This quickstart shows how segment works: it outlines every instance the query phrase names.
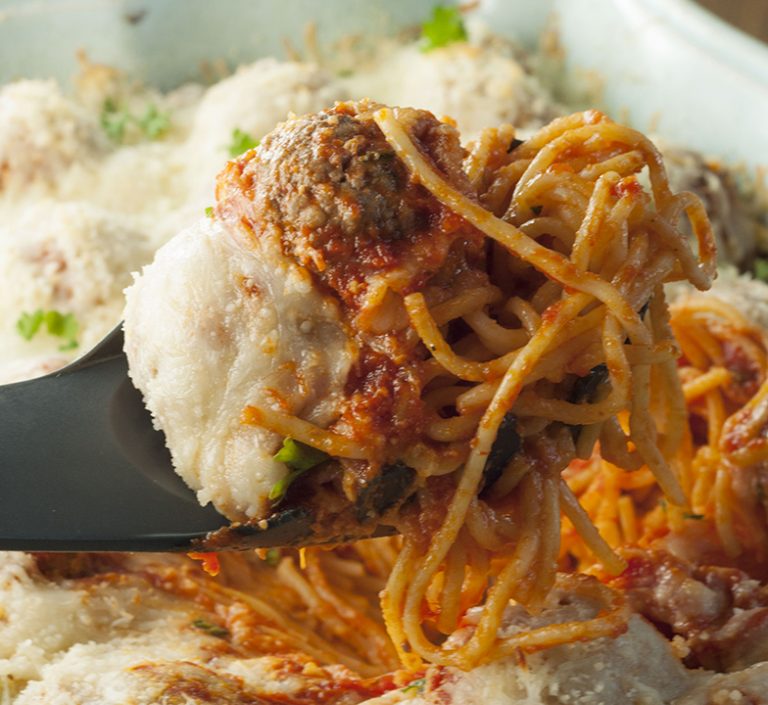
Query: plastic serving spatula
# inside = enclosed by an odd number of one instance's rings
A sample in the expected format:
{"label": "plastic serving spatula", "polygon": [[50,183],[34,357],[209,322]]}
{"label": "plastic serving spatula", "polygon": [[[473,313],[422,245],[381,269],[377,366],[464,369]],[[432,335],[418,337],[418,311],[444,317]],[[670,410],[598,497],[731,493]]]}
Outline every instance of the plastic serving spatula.
{"label": "plastic serving spatula", "polygon": [[124,354],[122,327],[116,328],[90,353],[59,371],[37,379],[0,386],[0,549],[39,551],[173,551],[282,546],[335,542],[392,532],[391,527],[377,527],[374,520],[408,492],[413,481],[411,469],[394,465],[367,488],[332,529],[315,520],[315,511],[310,505],[283,505],[265,521],[251,524],[232,524],[210,507],[201,507],[194,494],[174,472],[163,434],[153,428],[151,417],[128,376],[127,361]]}

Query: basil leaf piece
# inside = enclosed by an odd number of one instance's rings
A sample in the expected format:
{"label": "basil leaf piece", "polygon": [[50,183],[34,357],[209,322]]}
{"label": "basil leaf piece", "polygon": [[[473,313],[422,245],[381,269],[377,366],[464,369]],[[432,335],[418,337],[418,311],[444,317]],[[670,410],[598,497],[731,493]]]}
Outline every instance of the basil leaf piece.
{"label": "basil leaf piece", "polygon": [[221,626],[210,623],[203,619],[196,619],[192,622],[192,626],[213,636],[221,638],[227,638],[230,634],[229,630]]}
{"label": "basil leaf piece", "polygon": [[438,5],[433,8],[431,16],[422,26],[421,35],[421,51],[426,52],[443,47],[455,42],[464,41],[468,38],[467,32],[459,8],[455,6],[448,6]]}
{"label": "basil leaf piece", "polygon": [[228,148],[229,154],[232,157],[237,157],[245,152],[258,146],[260,142],[248,133],[237,128],[233,130],[231,142]]}
{"label": "basil leaf piece", "polygon": [[487,457],[483,471],[483,490],[490,488],[501,476],[508,465],[521,448],[522,443],[519,435],[516,430],[516,417],[509,411],[503,418],[499,426],[496,438],[493,443]]}

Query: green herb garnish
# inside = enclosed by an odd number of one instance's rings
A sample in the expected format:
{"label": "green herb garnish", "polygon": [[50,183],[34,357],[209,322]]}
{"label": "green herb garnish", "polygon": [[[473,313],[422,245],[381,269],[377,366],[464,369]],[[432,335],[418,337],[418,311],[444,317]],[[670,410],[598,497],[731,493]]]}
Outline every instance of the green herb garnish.
{"label": "green herb garnish", "polygon": [[203,619],[197,619],[192,622],[192,626],[213,636],[221,638],[227,638],[230,634],[229,630],[221,626],[210,623]]}
{"label": "green herb garnish", "polygon": [[280,502],[284,497],[289,487],[304,471],[291,471],[283,478],[274,484],[270,490],[268,498],[271,502],[276,503]]}
{"label": "green herb garnish", "polygon": [[753,271],[755,278],[768,283],[768,258],[762,258],[758,257],[755,260]]}
{"label": "green herb garnish", "polygon": [[276,461],[285,463],[291,471],[285,477],[273,485],[268,495],[269,501],[276,502],[281,500],[295,479],[308,470],[325,461],[329,456],[322,451],[313,448],[291,438],[285,438],[280,450],[273,456]]}
{"label": "green herb garnish", "polygon": [[267,564],[274,567],[279,563],[281,556],[281,552],[279,548],[273,548],[268,549],[265,555],[264,560]]}
{"label": "green herb garnish", "polygon": [[17,321],[16,326],[18,332],[24,339],[28,341],[32,339],[38,331],[43,321],[43,311],[39,309],[32,313],[23,312]]}
{"label": "green herb garnish", "polygon": [[422,693],[426,684],[426,679],[422,677],[413,681],[406,686],[401,689],[401,693],[407,693],[411,692]]}
{"label": "green herb garnish", "polygon": [[78,344],[77,340],[72,339],[65,343],[59,346],[58,350],[62,352],[68,351],[77,348],[79,344]]}
{"label": "green herb garnish", "polygon": [[49,334],[63,339],[64,343],[58,349],[62,351],[72,350],[78,346],[77,337],[79,330],[79,325],[73,313],[63,314],[55,310],[45,311],[39,309],[31,313],[23,312],[17,321],[16,326],[18,333],[26,340],[31,340],[40,330],[44,326]]}
{"label": "green herb garnish", "polygon": [[258,146],[260,142],[248,133],[237,128],[234,128],[232,135],[232,139],[228,149],[230,157],[235,157],[245,152]]}
{"label": "green herb garnish", "polygon": [[468,35],[458,7],[438,5],[433,8],[430,19],[423,24],[421,32],[421,50],[427,52],[457,42],[466,40]]}
{"label": "green herb garnish", "polygon": [[314,467],[328,458],[329,456],[324,452],[302,443],[291,438],[286,438],[283,442],[281,449],[275,454],[274,459],[285,464],[292,470],[302,472]]}
{"label": "green herb garnish", "polygon": [[51,310],[44,313],[44,319],[48,332],[53,335],[61,337],[70,338],[76,336],[78,328],[77,322],[72,314],[63,314],[55,310]]}
{"label": "green herb garnish", "polygon": [[141,118],[136,118],[136,122],[144,134],[151,140],[155,140],[159,138],[168,131],[170,124],[170,118],[168,114],[160,112],[154,104],[150,104]]}
{"label": "green herb garnish", "polygon": [[683,516],[684,519],[695,520],[702,520],[706,517],[702,514],[692,513],[684,513]]}
{"label": "green herb garnish", "polygon": [[100,119],[102,128],[111,140],[117,143],[122,143],[125,137],[127,128],[131,123],[135,124],[148,139],[153,140],[158,139],[167,132],[170,126],[170,116],[166,113],[160,112],[154,104],[148,105],[143,115],[139,117],[120,107],[113,99],[109,98],[104,103]]}
{"label": "green herb garnish", "polygon": [[205,208],[205,215],[209,218],[213,218],[214,216],[214,210],[212,206],[209,206]]}
{"label": "green herb garnish", "polygon": [[531,206],[531,211],[532,211],[534,215],[538,217],[541,213],[543,209],[543,205],[533,205],[535,206]]}
{"label": "green herb garnish", "polygon": [[101,125],[108,137],[113,141],[119,143],[123,141],[126,129],[131,117],[129,113],[119,108],[112,98],[108,98],[104,103],[100,119]]}

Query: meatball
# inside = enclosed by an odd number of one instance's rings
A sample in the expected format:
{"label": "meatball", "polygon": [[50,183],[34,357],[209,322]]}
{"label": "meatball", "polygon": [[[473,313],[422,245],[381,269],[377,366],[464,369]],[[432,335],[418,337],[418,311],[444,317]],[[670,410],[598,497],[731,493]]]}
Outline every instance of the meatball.
{"label": "meatball", "polygon": [[535,77],[507,50],[486,40],[475,43],[456,42],[436,50],[424,52],[417,43],[401,46],[381,46],[375,62],[343,79],[352,98],[368,96],[389,105],[418,105],[438,116],[449,115],[455,120],[465,140],[477,139],[484,128],[510,123],[520,130],[521,134],[529,133],[565,112],[554,100]]}
{"label": "meatball", "polygon": [[736,172],[726,169],[696,152],[668,144],[657,138],[660,144],[673,191],[691,191],[702,199],[711,222],[721,264],[727,262],[749,270],[752,266],[752,260],[760,243],[761,209],[754,195],[742,193],[736,179]]}
{"label": "meatball", "polygon": [[[0,321],[8,341],[6,350],[0,351],[0,362],[6,355],[55,354],[62,340],[46,335],[37,335],[33,341],[25,341],[15,333],[16,323],[22,313],[40,310],[74,314],[78,322],[78,348],[69,351],[65,358],[76,355],[98,343],[121,319],[123,303],[122,291],[131,281],[130,274],[152,258],[152,250],[148,240],[132,219],[80,202],[42,201],[24,212],[23,216],[12,222],[0,224],[0,273],[6,286],[0,305]],[[45,372],[49,365],[42,365],[39,372]]]}
{"label": "meatball", "polygon": [[[247,220],[256,233],[271,233],[280,237],[284,251],[313,273],[349,307],[362,308],[380,299],[383,287],[405,294],[419,288],[440,269],[455,238],[467,235],[467,226],[447,210],[423,187],[413,182],[405,165],[397,157],[373,119],[373,111],[382,106],[365,101],[338,104],[333,109],[289,121],[266,137],[258,150],[230,163],[218,180],[217,194],[221,214],[235,221]],[[398,116],[420,148],[457,187],[469,194],[470,188],[461,166],[465,155],[455,129],[422,110],[398,109]]]}
{"label": "meatball", "polygon": [[307,64],[278,61],[272,58],[264,58],[246,67],[241,67],[232,75],[212,86],[205,93],[196,112],[189,142],[194,146],[194,153],[190,155],[194,169],[195,187],[208,204],[212,196],[215,176],[228,156],[228,147],[235,129],[242,130],[257,139],[261,138],[290,113],[301,115],[324,107],[346,97],[346,91],[338,81],[318,68]]}
{"label": "meatball", "polygon": [[32,186],[53,189],[65,171],[76,161],[98,154],[104,145],[99,141],[101,133],[93,117],[82,108],[64,97],[55,82],[26,80],[9,84],[0,91],[0,195],[7,194],[13,196],[27,192]]}
{"label": "meatball", "polygon": [[[328,482],[350,500],[418,437],[425,421],[420,367],[424,352],[409,326],[401,295],[419,289],[434,301],[442,290],[454,292],[457,278],[482,261],[483,237],[413,180],[372,118],[377,104],[339,104],[333,109],[289,121],[279,126],[256,147],[229,164],[218,178],[215,216],[180,234],[161,249],[128,292],[125,319],[126,349],[133,381],[141,391],[158,427],[164,430],[177,472],[206,500],[231,519],[261,519],[271,512],[270,490],[288,474],[287,466],[273,458],[283,438],[268,428],[270,408],[331,430],[365,448],[365,457],[327,464]],[[397,115],[421,150],[457,188],[471,192],[461,166],[464,153],[455,130],[423,111],[401,109]],[[362,314],[369,310],[380,312],[394,301],[390,317],[379,315],[376,326]],[[259,412],[242,421],[245,408],[258,406]]]}
{"label": "meatball", "polygon": [[[259,147],[230,163],[217,180],[218,215],[234,227],[246,227],[254,239],[269,238],[279,242],[283,253],[311,273],[317,286],[338,300],[360,351],[346,387],[347,399],[336,427],[345,435],[364,440],[377,460],[361,472],[366,479],[376,472],[377,464],[394,459],[401,450],[418,439],[424,421],[418,340],[410,329],[401,296],[421,290],[433,303],[454,293],[458,278],[468,273],[485,279],[483,236],[443,204],[413,178],[373,119],[379,104],[363,101],[356,103],[340,103],[331,109],[285,122],[264,139]],[[458,189],[471,196],[471,188],[462,166],[465,155],[456,129],[423,110],[396,108],[396,116],[423,155]]]}

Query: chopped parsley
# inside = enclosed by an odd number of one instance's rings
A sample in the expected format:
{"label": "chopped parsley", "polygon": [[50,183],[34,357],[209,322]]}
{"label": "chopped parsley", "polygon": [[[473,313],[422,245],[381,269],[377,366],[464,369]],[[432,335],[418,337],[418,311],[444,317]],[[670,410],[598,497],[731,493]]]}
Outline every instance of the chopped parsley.
{"label": "chopped parsley", "polygon": [[706,517],[702,514],[692,513],[684,513],[683,516],[684,519],[695,520],[702,520]]}
{"label": "chopped parsley", "polygon": [[426,679],[422,677],[411,682],[406,686],[401,689],[401,693],[406,693],[413,692],[421,694],[423,691],[426,684]]}
{"label": "chopped parsley", "polygon": [[205,215],[209,218],[213,218],[214,216],[214,210],[212,206],[209,206],[205,208]]}
{"label": "chopped parsley", "polygon": [[768,258],[763,258],[757,257],[755,261],[753,272],[755,278],[768,283]]}
{"label": "chopped parsley", "polygon": [[538,217],[541,213],[543,209],[543,205],[533,205],[535,206],[531,206],[531,211],[532,211],[534,215]]}
{"label": "chopped parsley", "polygon": [[248,133],[237,128],[233,130],[231,142],[228,148],[229,154],[231,157],[235,157],[245,152],[258,146],[260,142]]}
{"label": "chopped parsley", "polygon": [[136,122],[143,133],[151,140],[155,140],[159,138],[167,132],[170,126],[170,118],[168,114],[160,112],[154,104],[150,104],[142,117],[136,118]]}
{"label": "chopped parsley", "polygon": [[192,626],[215,637],[222,638],[227,638],[230,634],[229,630],[221,626],[210,623],[203,619],[197,619],[192,622]]}
{"label": "chopped parsley", "polygon": [[431,16],[422,26],[421,35],[421,51],[426,52],[457,42],[466,40],[468,36],[459,7],[438,5],[433,8]]}
{"label": "chopped parsley", "polygon": [[16,325],[17,331],[25,340],[30,341],[44,326],[49,334],[64,340],[59,350],[64,351],[73,349],[78,346],[77,337],[79,330],[79,325],[73,313],[64,314],[55,310],[44,311],[40,308],[31,313],[23,312],[17,321]]}
{"label": "chopped parsley", "polygon": [[101,125],[104,131],[111,140],[117,143],[122,142],[124,138],[126,129],[131,117],[129,113],[119,108],[113,99],[108,98],[104,103],[100,119]]}
{"label": "chopped parsley", "polygon": [[119,106],[111,97],[104,102],[100,119],[102,128],[110,139],[117,143],[122,143],[126,137],[126,133],[130,125],[134,124],[149,140],[156,140],[163,136],[170,127],[170,118],[168,114],[160,111],[154,104],[149,104],[142,116],[133,115],[127,110]]}
{"label": "chopped parsley", "polygon": [[268,549],[264,555],[264,561],[269,565],[274,567],[280,562],[281,552],[279,548],[272,548]]}
{"label": "chopped parsley", "polygon": [[274,456],[274,460],[287,464],[290,471],[285,477],[273,485],[268,496],[269,500],[273,502],[279,502],[285,495],[288,489],[295,479],[308,470],[325,461],[329,456],[322,451],[313,448],[291,438],[285,438],[280,450]]}
{"label": "chopped parsley", "polygon": [[17,332],[26,340],[29,341],[35,336],[43,322],[43,311],[39,309],[32,313],[23,312],[16,323]]}

